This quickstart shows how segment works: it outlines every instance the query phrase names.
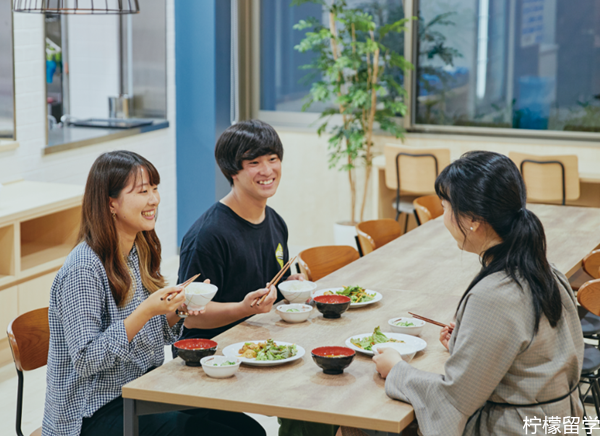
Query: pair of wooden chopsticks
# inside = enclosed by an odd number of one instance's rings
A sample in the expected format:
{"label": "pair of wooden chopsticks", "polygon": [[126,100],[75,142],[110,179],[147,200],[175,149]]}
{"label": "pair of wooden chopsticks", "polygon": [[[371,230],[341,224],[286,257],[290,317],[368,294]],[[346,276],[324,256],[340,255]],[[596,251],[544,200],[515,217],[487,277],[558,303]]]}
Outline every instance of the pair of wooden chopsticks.
{"label": "pair of wooden chopsticks", "polygon": [[[295,257],[289,260],[284,266],[270,282],[266,286],[267,291],[271,285],[276,286],[279,281],[283,276],[285,272],[286,272],[296,259],[297,255]],[[250,306],[252,308],[255,304],[258,306],[267,298],[268,292],[261,297],[254,300]]]}
{"label": "pair of wooden chopsticks", "polygon": [[454,330],[453,329],[450,325],[444,324],[440,322],[434,320],[418,315],[411,312],[407,312],[414,317],[414,318],[419,319],[432,324],[437,325],[441,327],[445,327],[448,328],[450,333]]}
{"label": "pair of wooden chopsticks", "polygon": [[[194,276],[187,280],[178,287],[180,287],[184,290],[187,286],[196,280],[201,274],[198,274]],[[169,302],[173,295],[177,294],[182,291],[178,290],[167,294],[167,302],[168,300]],[[161,297],[161,301],[163,301],[165,297]]]}

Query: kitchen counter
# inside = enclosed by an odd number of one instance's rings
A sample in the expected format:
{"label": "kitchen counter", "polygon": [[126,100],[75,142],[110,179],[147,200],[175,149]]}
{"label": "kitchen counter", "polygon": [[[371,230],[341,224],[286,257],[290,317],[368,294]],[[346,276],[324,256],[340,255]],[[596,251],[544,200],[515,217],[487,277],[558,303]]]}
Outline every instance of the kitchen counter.
{"label": "kitchen counter", "polygon": [[106,128],[86,127],[70,126],[52,129],[48,133],[48,144],[43,151],[44,155],[72,149],[117,139],[138,134],[145,133],[169,127],[169,122],[166,120],[159,119],[153,120],[153,124],[128,129]]}

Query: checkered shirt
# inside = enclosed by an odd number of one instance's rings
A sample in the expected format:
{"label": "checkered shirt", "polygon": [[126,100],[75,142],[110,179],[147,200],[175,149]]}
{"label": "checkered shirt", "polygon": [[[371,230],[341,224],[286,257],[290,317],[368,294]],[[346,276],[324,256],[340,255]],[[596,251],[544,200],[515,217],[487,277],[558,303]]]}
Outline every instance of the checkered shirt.
{"label": "checkered shirt", "polygon": [[122,394],[122,386],[146,373],[150,368],[161,365],[164,360],[164,346],[171,344],[180,337],[182,321],[170,328],[165,315],[152,317],[129,343],[123,321],[151,294],[142,285],[140,274],[138,253],[134,245],[126,261],[135,280],[135,291],[133,296],[123,307],[118,307],[112,295],[104,266],[94,251],[85,243],[81,243],[71,252],[54,280],[51,290],[49,310],[50,339],[47,374],[47,389],[42,432],[43,436],[60,435],[79,435],[83,418],[91,416],[100,408]]}

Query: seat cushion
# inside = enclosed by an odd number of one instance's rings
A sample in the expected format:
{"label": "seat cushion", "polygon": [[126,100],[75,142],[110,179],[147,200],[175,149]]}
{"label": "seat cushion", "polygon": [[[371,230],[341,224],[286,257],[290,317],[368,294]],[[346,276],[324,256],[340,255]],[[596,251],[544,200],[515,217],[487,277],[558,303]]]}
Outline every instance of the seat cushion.
{"label": "seat cushion", "polygon": [[584,336],[589,336],[594,335],[600,333],[600,317],[589,312],[580,320]]}
{"label": "seat cushion", "polygon": [[600,350],[594,346],[590,344],[585,344],[584,355],[584,360],[582,370],[583,375],[592,373],[600,369]]}

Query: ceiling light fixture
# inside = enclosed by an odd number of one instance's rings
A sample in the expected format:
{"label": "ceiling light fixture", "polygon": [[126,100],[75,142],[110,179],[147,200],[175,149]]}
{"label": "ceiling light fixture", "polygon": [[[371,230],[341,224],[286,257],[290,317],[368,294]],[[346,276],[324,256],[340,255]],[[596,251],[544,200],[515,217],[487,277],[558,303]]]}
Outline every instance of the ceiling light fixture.
{"label": "ceiling light fixture", "polygon": [[88,15],[117,15],[136,14],[140,12],[139,4],[138,0],[14,0],[13,5],[13,12],[53,14]]}

